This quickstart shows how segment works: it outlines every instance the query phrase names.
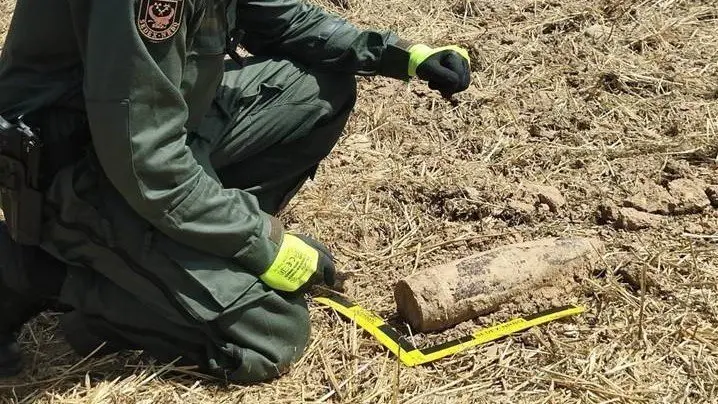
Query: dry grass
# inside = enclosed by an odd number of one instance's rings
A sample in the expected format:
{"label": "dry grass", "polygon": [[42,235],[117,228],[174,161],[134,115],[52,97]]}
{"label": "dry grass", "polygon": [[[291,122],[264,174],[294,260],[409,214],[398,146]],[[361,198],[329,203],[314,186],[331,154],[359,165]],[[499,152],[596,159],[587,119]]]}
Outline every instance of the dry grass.
{"label": "dry grass", "polygon": [[[718,210],[709,208],[702,214],[673,216],[657,228],[631,233],[595,223],[595,210],[601,201],[621,202],[645,180],[663,183],[675,177],[697,178],[718,185],[718,17],[715,0],[475,0],[372,1],[334,0],[326,5],[362,25],[392,28],[411,38],[434,43],[459,42],[472,50],[474,86],[453,103],[445,102],[419,83],[406,84],[378,78],[361,80],[361,99],[342,143],[323,166],[317,180],[304,189],[283,219],[291,226],[314,234],[332,246],[346,275],[345,292],[363,305],[387,317],[394,317],[392,284],[403,275],[468,253],[519,240],[552,235],[598,235],[611,247],[599,274],[585,282],[582,293],[565,299],[586,305],[590,312],[574,319],[548,325],[419,369],[404,369],[371,338],[330,311],[313,307],[314,336],[307,354],[288,376],[270,384],[252,387],[220,386],[193,376],[190,370],[164,368],[133,354],[83,360],[72,355],[62,340],[53,334],[55,319],[47,314],[25,329],[22,340],[31,365],[20,379],[0,381],[0,402],[237,403],[275,402],[418,403],[534,403],[615,402],[718,403]],[[542,211],[527,215],[506,207],[523,179],[558,186],[569,205],[557,214]],[[501,313],[438,336],[418,336],[424,340],[442,338],[516,313]],[[10,0],[0,0],[0,32],[11,7]]]}

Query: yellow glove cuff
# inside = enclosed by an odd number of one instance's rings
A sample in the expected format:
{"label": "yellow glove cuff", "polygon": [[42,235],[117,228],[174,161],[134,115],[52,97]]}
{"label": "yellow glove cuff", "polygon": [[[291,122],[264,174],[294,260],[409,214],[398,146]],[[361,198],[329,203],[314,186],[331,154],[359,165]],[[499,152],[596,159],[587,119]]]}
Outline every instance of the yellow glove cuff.
{"label": "yellow glove cuff", "polygon": [[466,59],[470,64],[470,58],[467,50],[456,45],[452,45],[436,48],[432,48],[423,44],[417,44],[412,46],[408,49],[409,55],[409,60],[408,73],[410,77],[415,77],[418,66],[431,56],[439,52],[446,50],[452,50],[456,52]]}
{"label": "yellow glove cuff", "polygon": [[282,241],[278,254],[274,261],[267,271],[260,275],[260,279],[266,284],[273,289],[289,292],[294,292],[304,285],[314,274],[317,270],[319,258],[319,253],[312,247],[308,245],[298,237],[290,234],[285,234]]}

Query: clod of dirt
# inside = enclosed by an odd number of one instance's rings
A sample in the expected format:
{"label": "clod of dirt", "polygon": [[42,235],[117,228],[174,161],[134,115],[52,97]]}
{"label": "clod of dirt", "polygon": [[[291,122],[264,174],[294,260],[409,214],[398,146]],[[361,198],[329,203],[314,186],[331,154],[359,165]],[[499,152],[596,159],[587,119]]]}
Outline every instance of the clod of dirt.
{"label": "clod of dirt", "polygon": [[683,214],[698,213],[702,211],[711,204],[705,191],[705,184],[698,181],[681,178],[673,181],[668,184],[668,189],[671,195],[678,201],[673,213],[678,214]]}
{"label": "clod of dirt", "polygon": [[604,253],[604,245],[600,240],[589,238],[569,238],[565,239],[545,239],[505,246],[477,254],[414,274],[398,282],[394,290],[395,298],[399,313],[418,331],[431,331],[446,328],[475,317],[493,312],[503,306],[516,305],[519,309],[529,307],[547,307],[558,303],[579,286],[579,280],[587,275],[591,266],[595,264]]}
{"label": "clod of dirt", "polygon": [[693,175],[692,170],[690,165],[687,161],[683,160],[669,160],[663,169],[663,178],[668,180],[672,180],[682,178],[689,178]]}
{"label": "clod of dirt", "polygon": [[587,36],[594,39],[607,39],[611,32],[611,27],[605,26],[600,24],[596,24],[584,29],[583,33]]}
{"label": "clod of dirt", "polygon": [[505,222],[509,226],[513,226],[530,223],[536,219],[537,207],[525,202],[517,200],[510,200],[507,204],[506,208],[501,210],[493,216]]}
{"label": "clod of dirt", "polygon": [[655,275],[649,272],[642,272],[641,268],[632,268],[627,268],[619,269],[616,274],[619,278],[629,286],[634,293],[644,289],[650,292],[663,292],[665,291],[661,284]]}
{"label": "clod of dirt", "polygon": [[550,211],[555,213],[566,204],[566,200],[557,188],[550,186],[532,183],[524,183],[523,186],[527,191],[535,196],[541,204],[545,204],[549,206]]}
{"label": "clod of dirt", "polygon": [[601,225],[612,223],[617,221],[619,217],[619,207],[612,202],[608,201],[602,203],[597,207],[596,214],[596,222]]}
{"label": "clod of dirt", "polygon": [[618,219],[615,223],[616,228],[632,231],[648,228],[655,227],[661,224],[662,220],[661,216],[641,211],[631,208],[620,208],[618,215]]}
{"label": "clod of dirt", "polygon": [[705,192],[708,197],[710,201],[712,206],[718,208],[718,185],[713,185],[706,188]]}
{"label": "clod of dirt", "polygon": [[529,215],[535,212],[536,208],[532,205],[521,201],[512,200],[508,202],[508,207],[513,210],[520,214]]}
{"label": "clod of dirt", "polygon": [[677,203],[671,194],[664,188],[652,182],[646,182],[639,186],[639,191],[622,203],[626,207],[634,208],[639,211],[657,214],[668,215],[675,209]]}

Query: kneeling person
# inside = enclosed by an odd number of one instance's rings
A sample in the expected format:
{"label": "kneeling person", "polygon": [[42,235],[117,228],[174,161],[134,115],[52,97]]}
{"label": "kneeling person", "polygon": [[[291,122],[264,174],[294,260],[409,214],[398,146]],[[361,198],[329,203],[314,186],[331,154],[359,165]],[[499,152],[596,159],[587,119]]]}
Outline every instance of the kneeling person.
{"label": "kneeling person", "polygon": [[[61,325],[72,348],[85,355],[106,341],[105,350],[142,349],[160,359],[197,365],[205,372],[237,382],[257,382],[277,377],[304,352],[309,336],[309,317],[303,293],[313,284],[333,285],[335,268],[327,248],[309,236],[288,234],[275,217],[336,145],[357,98],[354,75],[380,75],[405,80],[417,76],[447,97],[469,87],[469,66],[467,52],[455,46],[436,48],[408,43],[392,33],[363,30],[300,0],[208,0],[62,1],[18,0],[7,41],[0,57],[0,114],[12,122],[20,118],[38,132],[44,144],[40,181],[44,199],[41,239],[38,245],[18,244],[6,226],[0,227],[0,370],[5,376],[21,369],[15,334],[34,315],[52,306],[62,307]],[[239,43],[254,55],[243,60],[233,52]]]}

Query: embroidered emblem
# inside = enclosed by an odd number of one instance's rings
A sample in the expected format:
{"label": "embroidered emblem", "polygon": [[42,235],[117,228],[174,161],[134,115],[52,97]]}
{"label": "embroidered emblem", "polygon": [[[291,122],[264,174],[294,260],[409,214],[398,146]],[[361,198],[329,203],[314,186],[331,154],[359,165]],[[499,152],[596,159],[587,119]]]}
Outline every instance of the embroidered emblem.
{"label": "embroidered emblem", "polygon": [[140,4],[137,21],[138,30],[144,37],[153,42],[161,42],[170,38],[176,34],[182,24],[184,0],[142,0]]}

